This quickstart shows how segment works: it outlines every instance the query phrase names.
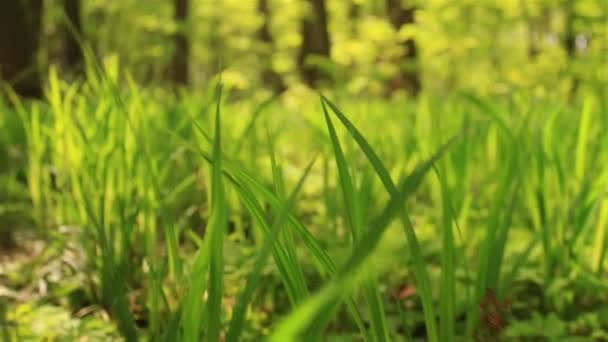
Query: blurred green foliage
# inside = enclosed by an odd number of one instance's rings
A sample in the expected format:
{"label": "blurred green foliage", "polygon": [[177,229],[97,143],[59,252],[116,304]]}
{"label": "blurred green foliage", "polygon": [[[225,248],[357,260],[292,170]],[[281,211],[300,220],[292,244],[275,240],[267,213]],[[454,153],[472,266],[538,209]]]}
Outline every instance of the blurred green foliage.
{"label": "blurred green foliage", "polygon": [[[416,22],[396,29],[389,23],[384,0],[327,0],[332,56],[313,60],[332,77],[320,90],[334,101],[325,116],[317,95],[301,83],[297,62],[301,18],[312,13],[305,0],[270,0],[270,17],[260,14],[256,0],[191,0],[188,23],[176,24],[171,0],[82,0],[83,46],[97,57],[86,65],[84,78],[78,79],[61,65],[63,12],[58,2],[46,2],[41,61],[47,68],[44,100],[28,102],[11,95],[0,102],[0,238],[14,249],[1,248],[0,279],[0,335],[9,340],[98,340],[125,339],[174,340],[224,334],[252,341],[274,333],[276,339],[305,331],[310,340],[325,334],[329,340],[472,340],[474,335],[517,340],[606,339],[608,330],[606,264],[608,237],[608,167],[607,112],[608,2],[601,0],[460,0],[403,1],[403,7],[416,6]],[[175,32],[186,32],[191,43],[191,88],[175,93],[170,78]],[[422,80],[424,91],[415,99],[391,88],[391,79],[404,69],[414,69]],[[289,87],[283,97],[270,102],[263,74],[268,68],[279,74]],[[400,223],[385,211],[400,196],[409,198]],[[406,61],[404,43],[413,38],[419,50],[415,61]],[[263,43],[257,33],[266,18],[274,41]],[[213,91],[220,73],[226,90],[222,98]],[[300,183],[304,167],[314,154],[318,159]],[[438,150],[437,161],[425,163]],[[460,138],[444,146],[452,134]]]}
{"label": "blurred green foliage", "polygon": [[[332,59],[320,62],[333,78],[332,87],[338,86],[353,94],[381,94],[387,82],[402,66],[404,49],[400,42],[413,38],[419,49],[417,67],[426,89],[440,91],[466,88],[485,94],[504,94],[525,87],[541,95],[548,92],[569,93],[574,82],[586,87],[596,87],[608,81],[608,71],[605,65],[608,52],[608,6],[604,0],[506,0],[453,0],[403,1],[403,6],[416,6],[416,23],[397,30],[388,23],[384,0],[327,0]],[[178,29],[186,31],[192,45],[191,76],[196,86],[206,85],[221,69],[224,83],[230,88],[242,90],[257,90],[261,88],[261,70],[269,68],[279,73],[294,90],[298,84],[296,57],[301,40],[299,29],[300,20],[311,11],[304,0],[270,0],[269,28],[274,39],[274,46],[261,42],[256,33],[265,19],[259,11],[255,0],[192,0],[190,18],[184,27],[178,27],[173,20],[171,1],[149,0],[82,0],[84,39],[102,59],[116,57],[122,71],[132,75],[141,82],[162,83],[167,74],[173,50],[172,36]],[[55,48],[61,20],[61,7],[49,2],[46,11],[45,41],[49,46],[49,63],[62,54]]]}

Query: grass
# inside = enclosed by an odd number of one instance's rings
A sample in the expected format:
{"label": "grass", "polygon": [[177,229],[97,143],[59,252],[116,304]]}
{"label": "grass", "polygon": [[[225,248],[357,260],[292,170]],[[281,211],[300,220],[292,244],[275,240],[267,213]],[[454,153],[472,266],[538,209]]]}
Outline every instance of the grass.
{"label": "grass", "polygon": [[[127,80],[122,86],[89,70],[89,83],[65,83],[52,71],[44,102],[23,103],[15,97],[2,105],[2,156],[12,167],[2,168],[0,176],[9,191],[1,190],[0,224],[18,221],[32,232],[0,228],[3,235],[32,236],[46,247],[34,258],[10,256],[25,274],[3,268],[2,289],[27,293],[8,297],[7,306],[2,306],[3,335],[8,339],[93,336],[102,323],[105,339],[172,341],[257,340],[264,336],[273,341],[320,340],[416,340],[435,341],[606,338],[608,331],[606,304],[605,252],[608,205],[604,195],[607,182],[606,101],[591,90],[570,100],[518,93],[508,98],[481,98],[466,92],[442,97],[424,93],[418,100],[342,99],[311,95],[297,99],[297,106],[276,98],[237,100],[220,87],[199,93],[170,94],[158,89],[140,89]],[[49,308],[68,311],[71,331],[35,330],[27,320],[48,319]],[[59,266],[46,278],[36,271],[56,260],[74,264],[78,283]],[[49,291],[23,290],[36,281],[45,283]],[[28,206],[15,215],[8,209]],[[33,254],[27,242],[21,247]]]}

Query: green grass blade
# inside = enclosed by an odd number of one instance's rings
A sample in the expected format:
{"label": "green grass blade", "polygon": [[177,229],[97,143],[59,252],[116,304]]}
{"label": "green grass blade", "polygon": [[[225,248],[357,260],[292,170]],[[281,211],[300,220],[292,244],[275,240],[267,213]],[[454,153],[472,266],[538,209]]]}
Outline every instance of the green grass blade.
{"label": "green grass blade", "polygon": [[205,233],[210,235],[206,238],[210,245],[209,274],[209,284],[207,305],[207,319],[205,339],[212,341],[219,341],[221,326],[221,305],[223,293],[223,243],[227,222],[226,204],[222,179],[223,175],[221,161],[221,112],[220,108],[221,98],[221,84],[218,89],[215,125],[215,132],[212,156],[213,160],[212,167],[212,196],[211,207],[214,225]]}
{"label": "green grass blade", "polygon": [[259,276],[266,261],[271,252],[273,246],[277,241],[281,227],[285,224],[289,212],[295,203],[295,201],[316,159],[316,156],[309,163],[304,172],[282,210],[278,218],[273,225],[255,261],[253,270],[249,273],[246,285],[238,300],[231,319],[226,337],[226,342],[234,342],[238,341],[243,329],[243,323],[245,316],[247,307],[250,301],[254,291],[259,284]]}
{"label": "green grass blade", "polygon": [[575,175],[579,181],[583,181],[585,174],[587,156],[589,133],[593,111],[594,102],[593,101],[593,97],[587,97],[584,102],[582,111],[579,123],[576,147]]}
{"label": "green grass blade", "polygon": [[500,275],[502,267],[505,247],[512,221],[512,217],[520,186],[520,182],[518,181],[511,192],[507,208],[505,209],[501,219],[500,225],[498,228],[496,239],[490,257],[489,275],[487,283],[487,287],[497,290],[500,282]]}
{"label": "green grass blade", "polygon": [[[189,341],[195,341],[199,340],[204,317],[205,339],[218,340],[220,332],[221,307],[223,283],[223,238],[227,222],[226,215],[226,204],[224,197],[221,149],[221,118],[220,114],[221,86],[218,86],[215,128],[215,136],[213,140],[213,150],[210,159],[212,174],[211,214],[202,248],[197,251],[191,272],[191,284],[181,308],[181,313],[182,340]],[[202,298],[207,289],[207,300],[203,308]]]}
{"label": "green grass blade", "polygon": [[281,322],[270,337],[270,341],[295,341],[301,333],[307,330],[309,326],[322,326],[320,320],[326,320],[327,316],[320,313],[327,312],[336,304],[336,298],[340,298],[350,291],[352,284],[358,275],[357,272],[362,264],[374,250],[393,217],[403,210],[404,202],[415,190],[431,167],[440,157],[451,143],[451,141],[439,148],[433,156],[419,165],[409,176],[404,178],[396,188],[395,194],[390,196],[389,200],[381,214],[371,221],[370,227],[362,236],[355,245],[352,252],[347,260],[337,273],[335,277],[317,293]]}
{"label": "green grass blade", "polygon": [[501,220],[503,209],[513,203],[507,202],[510,188],[514,182],[516,158],[512,153],[505,170],[501,174],[499,186],[494,197],[496,199],[491,211],[487,220],[487,227],[484,240],[480,244],[479,249],[480,253],[478,257],[479,262],[477,272],[477,278],[473,297],[471,303],[469,303],[469,312],[467,316],[467,327],[466,332],[467,336],[472,336],[478,321],[478,305],[488,288],[497,292],[498,270],[491,268],[499,262],[493,259],[498,257],[495,248],[500,247],[496,240],[503,241],[500,236],[502,229]]}
{"label": "green grass blade", "polygon": [[[262,198],[274,208],[280,210],[282,202],[259,181],[236,165],[226,160],[223,160],[224,171],[229,180],[238,188],[242,190],[250,188],[250,190],[241,193],[241,196],[257,223],[264,227],[265,222],[262,207],[257,201],[253,195],[254,193]],[[319,268],[321,275],[326,277],[335,274],[336,270],[335,264],[329,255],[323,249],[318,241],[296,217],[290,214],[288,218],[289,222],[300,236],[308,250],[312,255],[315,261],[315,265]],[[365,331],[363,320],[355,305],[354,301],[352,298],[347,301],[347,307],[350,314],[353,318],[360,331]],[[184,145],[204,158],[207,162],[211,163],[212,159],[209,153],[204,151],[199,148],[184,141]],[[277,261],[280,270],[281,263]],[[281,252],[284,256],[285,251]],[[250,195],[246,195],[249,191]],[[264,229],[268,231],[268,227]]]}
{"label": "green grass blade", "polygon": [[[296,248],[291,228],[289,225],[288,229],[282,229],[279,238],[286,253],[285,268],[292,281],[291,286],[288,290],[291,302],[293,307],[297,306],[300,302],[308,296],[308,291],[304,274],[298,259]],[[277,162],[274,147],[274,140],[267,128],[267,138],[274,184],[276,193],[279,198],[283,199],[285,195],[282,172]]]}
{"label": "green grass blade", "polygon": [[540,236],[535,234],[533,238],[523,250],[516,258],[509,270],[501,279],[502,279],[499,290],[499,294],[504,294],[509,287],[515,280],[520,270],[522,269],[526,262],[530,261],[530,256],[539,242]]}
{"label": "green grass blade", "polygon": [[[349,173],[347,163],[334,127],[328,113],[325,105],[322,100],[323,112],[330,136],[332,145],[334,150],[336,163],[338,168],[340,183],[341,181],[344,202],[346,206],[348,220],[354,242],[356,242],[363,232],[365,223],[362,216],[363,208],[359,207],[358,195],[352,178]],[[378,288],[375,279],[364,280],[363,290],[365,298],[370,310],[370,321],[372,333],[375,341],[385,341],[389,340],[384,308]]]}
{"label": "green grass blade", "polygon": [[449,342],[454,341],[455,335],[455,298],[456,294],[455,281],[455,247],[452,223],[453,220],[448,186],[444,178],[436,167],[434,167],[437,176],[440,182],[442,199],[442,218],[441,222],[442,232],[441,265],[440,297],[439,301],[440,305],[440,314],[439,312],[440,327],[439,336],[441,341]]}
{"label": "green grass blade", "polygon": [[481,114],[488,116],[511,138],[513,138],[513,133],[511,129],[507,126],[506,122],[502,119],[498,113],[497,109],[490,103],[469,92],[460,92],[460,95],[465,99],[474,105],[479,109]]}
{"label": "green grass blade", "polygon": [[239,154],[244,143],[246,138],[253,129],[259,118],[263,112],[270,104],[276,100],[276,95],[274,95],[260,103],[253,112],[250,120],[243,131],[239,136],[239,138],[231,152],[231,155],[236,156]]}
{"label": "green grass blade", "polygon": [[[422,301],[428,337],[430,341],[438,341],[435,313],[432,298],[429,275],[424,264],[424,260],[421,249],[411,222],[406,212],[401,213],[401,219],[411,253],[414,266],[414,273],[418,282],[418,286]],[[396,195],[396,188],[387,169],[380,160],[367,141],[359,131],[335,105],[331,101],[324,97],[322,99],[332,110],[348,130],[351,134],[380,178],[387,192],[393,197]],[[453,140],[452,138],[447,144],[440,148],[438,152],[429,161],[434,161]],[[422,176],[433,163],[423,163],[423,168],[419,169]]]}
{"label": "green grass blade", "polygon": [[360,229],[362,229],[356,217],[356,213],[358,212],[357,203],[357,198],[354,183],[350,175],[344,154],[341,147],[334,127],[330,119],[324,103],[322,102],[325,120],[327,125],[331,141],[335,156],[335,160],[338,168],[340,182],[343,193],[343,199],[346,207],[348,222],[347,222],[351,229],[351,233],[355,242],[361,233]]}
{"label": "green grass blade", "polygon": [[328,105],[353,137],[365,155],[369,160],[384,185],[385,188],[391,190],[388,192],[394,192],[395,186],[387,169],[383,165],[378,156],[371,147],[367,141],[359,131],[335,105],[330,100],[323,96],[322,97],[323,103]]}
{"label": "green grass blade", "polygon": [[603,197],[598,200],[601,202],[597,220],[597,226],[595,234],[592,255],[592,266],[594,270],[598,275],[602,273],[603,269],[604,260],[606,253],[606,242],[607,236],[606,232],[608,223],[608,199]]}

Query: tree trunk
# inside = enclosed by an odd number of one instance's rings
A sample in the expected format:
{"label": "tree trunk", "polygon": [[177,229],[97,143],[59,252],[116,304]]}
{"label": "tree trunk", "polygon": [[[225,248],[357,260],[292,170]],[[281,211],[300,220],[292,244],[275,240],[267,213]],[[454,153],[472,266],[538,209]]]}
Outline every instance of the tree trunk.
{"label": "tree trunk", "polygon": [[359,21],[361,13],[361,5],[355,1],[351,0],[349,7],[348,13],[348,17],[350,22],[350,30],[352,35],[355,36],[357,35],[357,22]]}
{"label": "tree trunk", "polygon": [[2,0],[0,4],[0,80],[9,83],[18,95],[26,97],[41,97],[42,91],[40,77],[37,62],[37,54],[39,45],[42,11],[42,0]]}
{"label": "tree trunk", "polygon": [[539,33],[538,26],[536,22],[535,18],[531,17],[530,16],[528,24],[528,49],[527,49],[529,60],[533,60],[537,57],[540,52],[538,45],[539,37]]}
{"label": "tree trunk", "polygon": [[315,86],[317,82],[326,77],[326,76],[319,67],[310,63],[310,56],[316,56],[329,58],[330,54],[330,41],[328,29],[328,24],[327,13],[324,0],[306,0],[312,11],[302,20],[301,29],[302,43],[298,57],[298,64],[301,76],[305,83],[310,86]]}
{"label": "tree trunk", "polygon": [[281,93],[285,91],[286,87],[280,75],[272,69],[272,65],[271,61],[274,50],[274,40],[270,32],[269,22],[271,15],[270,9],[268,4],[268,0],[258,0],[258,10],[263,19],[263,23],[258,32],[258,38],[262,41],[264,48],[263,56],[267,61],[262,72],[262,81],[274,91]]}
{"label": "tree trunk", "polygon": [[[566,1],[565,6],[565,16],[566,16],[564,33],[563,40],[563,47],[568,57],[568,64],[573,63],[576,58],[576,33],[574,29],[574,19],[575,15],[574,11],[573,6],[570,1]],[[580,84],[580,80],[574,72],[572,75],[572,83],[570,89],[570,95],[573,96],[578,89]],[[573,70],[573,67],[568,69]]]}
{"label": "tree trunk", "polygon": [[[390,83],[391,91],[401,88],[405,88],[412,96],[417,96],[421,89],[421,84],[417,68],[417,63],[418,53],[416,44],[413,39],[408,39],[402,43],[405,50],[404,56],[404,61],[405,67],[400,68],[401,72],[392,79]],[[386,5],[387,15],[392,26],[398,31],[404,25],[415,24],[415,7],[404,8],[401,3],[401,0],[387,0]]]}
{"label": "tree trunk", "polygon": [[187,26],[189,7],[189,0],[174,0],[174,19],[179,28],[174,36],[175,48],[173,59],[173,81],[175,85],[188,85],[189,81],[189,60],[190,46],[187,31],[188,33]]}
{"label": "tree trunk", "polygon": [[576,50],[576,35],[574,31],[574,20],[573,10],[569,4],[566,9],[566,20],[564,36],[563,43],[564,48],[569,58],[574,58]]}
{"label": "tree trunk", "polygon": [[81,19],[81,7],[80,0],[63,0],[63,8],[65,16],[64,31],[64,40],[63,44],[64,54],[63,58],[66,67],[70,70],[78,72],[81,72],[84,66],[84,60],[83,51],[80,45],[80,41],[83,37],[83,33]]}

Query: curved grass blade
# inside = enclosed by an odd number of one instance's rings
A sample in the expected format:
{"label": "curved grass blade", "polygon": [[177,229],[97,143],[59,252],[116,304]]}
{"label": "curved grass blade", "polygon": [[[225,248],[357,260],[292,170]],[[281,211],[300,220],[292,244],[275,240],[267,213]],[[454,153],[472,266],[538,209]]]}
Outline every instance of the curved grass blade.
{"label": "curved grass blade", "polygon": [[[497,285],[499,277],[500,267],[500,262],[510,224],[509,219],[512,209],[513,202],[518,190],[516,186],[509,197],[510,186],[515,182],[520,183],[517,179],[518,175],[516,168],[516,163],[515,152],[513,152],[503,173],[502,173],[499,186],[496,192],[496,201],[488,217],[488,224],[484,240],[480,243],[479,250],[480,250],[477,277],[474,293],[467,316],[466,335],[472,337],[479,318],[478,304],[488,289],[497,291]],[[505,207],[509,209],[502,215]],[[511,202],[507,201],[511,196]]]}
{"label": "curved grass blade", "polygon": [[205,339],[212,341],[218,341],[221,327],[221,304],[223,292],[223,243],[227,222],[226,205],[222,178],[221,153],[221,121],[220,108],[222,87],[220,83],[218,90],[215,124],[215,134],[213,147],[212,180],[212,199],[211,204],[212,216],[215,216],[214,224],[207,232],[209,235],[206,241],[210,243],[209,276],[208,298],[206,303],[207,309],[207,318]]}
{"label": "curved grass blade", "polygon": [[249,274],[246,285],[238,300],[232,316],[226,338],[226,342],[237,342],[243,329],[243,323],[245,316],[247,307],[250,301],[254,291],[259,284],[259,276],[265,263],[269,256],[273,245],[277,242],[281,227],[285,224],[289,212],[295,204],[295,201],[316,159],[315,156],[309,163],[304,172],[282,210],[278,218],[273,225],[256,259],[253,270]]}
{"label": "curved grass blade", "polygon": [[[344,199],[346,207],[348,222],[350,226],[353,240],[356,243],[364,231],[364,227],[365,223],[362,216],[362,209],[359,205],[359,196],[355,188],[353,180],[349,173],[347,163],[334,127],[332,123],[324,103],[322,102],[323,111],[333,147]],[[365,279],[363,286],[363,293],[370,310],[370,322],[374,341],[388,341],[389,339],[384,307],[375,279]]]}
{"label": "curved grass blade", "polygon": [[514,135],[512,131],[507,125],[503,119],[499,116],[496,109],[488,102],[483,100],[471,93],[462,91],[461,90],[460,95],[465,99],[476,106],[479,109],[481,114],[489,116],[503,131],[507,133],[510,138],[514,138]]}
{"label": "curved grass blade", "polygon": [[[222,165],[226,176],[236,188],[240,192],[241,198],[255,220],[265,231],[269,231],[269,228],[265,222],[262,206],[253,195],[254,193],[259,196],[277,210],[281,210],[282,206],[279,198],[265,187],[262,183],[238,166],[228,160],[223,160]],[[289,214],[287,219],[289,224],[293,227],[300,236],[308,250],[312,255],[321,275],[326,277],[336,274],[336,265],[331,258],[323,249],[317,240],[300,221],[293,215]],[[365,326],[353,299],[347,300],[347,309],[361,332],[365,332]],[[191,150],[198,154],[209,163],[212,163],[212,159],[209,153],[186,141],[182,142]],[[275,244],[277,251],[274,252],[281,256],[286,259],[286,251],[279,245]],[[284,271],[288,268],[282,268],[282,263],[275,259],[278,267],[281,274],[288,274]],[[284,277],[284,279],[289,279],[289,277]]]}
{"label": "curved grass blade", "polygon": [[[409,217],[405,211],[401,215],[401,219],[411,253],[414,266],[414,273],[418,281],[429,341],[438,341],[437,330],[429,277],[424,262],[421,249]],[[395,186],[386,167],[385,167],[362,134],[358,130],[336,106],[329,100],[322,96],[322,101],[328,105],[348,130],[355,140],[380,178],[385,188],[392,198],[397,194]],[[413,172],[412,177],[419,171],[422,175],[428,171],[432,164],[454,140],[455,136],[442,146],[430,160],[422,164],[422,168]]]}
{"label": "curved grass blade", "polygon": [[270,104],[276,100],[277,95],[273,95],[261,103],[260,103],[253,112],[250,120],[245,128],[241,134],[232,151],[231,155],[235,156],[239,154],[242,147],[244,143],[246,138],[253,129],[256,123],[263,112]]}
{"label": "curved grass blade", "polygon": [[442,198],[442,219],[441,223],[442,229],[441,268],[440,297],[439,301],[440,309],[439,317],[440,321],[439,334],[440,340],[448,342],[454,341],[455,335],[455,298],[456,294],[455,283],[455,248],[452,223],[453,220],[448,186],[444,178],[438,169],[434,167],[435,172],[440,182]]}
{"label": "curved grass blade", "polygon": [[[296,306],[308,296],[308,291],[304,274],[301,266],[298,260],[296,248],[291,229],[282,229],[281,231],[279,239],[287,255],[286,264],[288,273],[293,281],[291,288],[287,288],[290,293],[290,299],[292,306]],[[274,140],[271,136],[267,127],[267,138],[274,184],[276,193],[279,198],[284,200],[284,185],[282,173],[277,163],[274,148]]]}
{"label": "curved grass blade", "polygon": [[224,197],[222,165],[221,158],[221,119],[220,110],[221,86],[218,86],[218,93],[215,123],[215,135],[213,143],[213,150],[210,162],[212,169],[212,179],[211,216],[203,246],[197,253],[191,274],[191,285],[182,309],[182,318],[183,340],[195,341],[200,339],[201,324],[203,317],[203,305],[202,300],[205,290],[207,290],[207,300],[205,307],[205,339],[218,341],[219,337],[221,321],[221,306],[223,283],[223,239],[226,227],[226,205]]}
{"label": "curved grass blade", "polygon": [[331,307],[335,305],[336,299],[342,297],[352,290],[352,285],[357,279],[359,268],[372,253],[389,224],[398,213],[403,210],[405,200],[413,193],[433,164],[449,146],[453,140],[451,140],[439,148],[433,156],[418,166],[410,175],[406,177],[396,186],[396,190],[389,200],[381,214],[376,217],[362,236],[355,245],[352,253],[333,279],[312,297],[281,322],[270,337],[270,341],[296,341],[300,334],[308,330],[310,326],[319,327],[328,317],[322,313],[331,312]]}

